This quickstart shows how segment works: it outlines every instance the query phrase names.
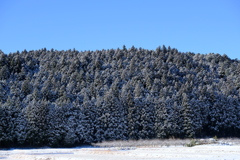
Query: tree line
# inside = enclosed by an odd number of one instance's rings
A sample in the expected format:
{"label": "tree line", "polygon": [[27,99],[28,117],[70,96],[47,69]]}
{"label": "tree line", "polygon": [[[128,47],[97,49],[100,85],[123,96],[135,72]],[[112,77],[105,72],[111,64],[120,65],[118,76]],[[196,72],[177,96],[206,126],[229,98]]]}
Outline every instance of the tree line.
{"label": "tree line", "polygon": [[63,51],[42,49],[5,54],[0,50],[0,147],[25,146],[49,146],[53,147],[72,146],[89,143],[110,140],[146,139],[159,138],[188,138],[214,136],[225,137],[240,137],[240,61],[231,59],[224,55],[210,53],[206,54],[197,54],[189,52],[183,53],[174,48],[163,46],[153,50],[132,47],[128,49],[124,46],[120,49],[114,49],[90,51],[78,51],[74,49]]}

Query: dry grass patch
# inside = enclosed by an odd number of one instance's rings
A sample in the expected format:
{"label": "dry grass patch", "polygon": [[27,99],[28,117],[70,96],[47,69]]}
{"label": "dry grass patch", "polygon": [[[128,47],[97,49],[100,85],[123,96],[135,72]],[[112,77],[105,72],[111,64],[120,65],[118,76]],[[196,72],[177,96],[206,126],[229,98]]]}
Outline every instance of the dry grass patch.
{"label": "dry grass patch", "polygon": [[227,145],[240,145],[240,139],[238,138],[224,138],[218,139],[215,137],[216,138],[197,139],[150,139],[142,140],[144,139],[138,140],[129,140],[125,141],[121,140],[113,141],[107,141],[96,143],[91,144],[96,147],[117,147],[121,149],[133,149],[137,147],[139,148],[140,147],[162,147],[177,146],[181,146],[192,147],[196,145],[210,144]]}

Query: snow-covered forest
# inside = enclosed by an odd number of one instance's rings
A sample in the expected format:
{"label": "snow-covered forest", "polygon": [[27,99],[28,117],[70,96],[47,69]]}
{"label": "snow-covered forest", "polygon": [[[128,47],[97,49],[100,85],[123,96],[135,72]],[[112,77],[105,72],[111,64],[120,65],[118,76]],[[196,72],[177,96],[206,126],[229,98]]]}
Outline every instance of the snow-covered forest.
{"label": "snow-covered forest", "polygon": [[106,140],[123,140],[134,139],[203,137],[209,136],[228,137],[240,137],[240,61],[231,59],[226,56],[212,53],[207,54],[181,53],[176,48],[167,47],[163,45],[155,50],[149,50],[132,47],[128,49],[124,46],[120,49],[99,50],[93,51],[78,51],[74,49],[65,51],[43,49],[5,54],[0,51],[0,147],[25,146],[50,146],[54,147],[79,145],[85,143],[100,142]]}

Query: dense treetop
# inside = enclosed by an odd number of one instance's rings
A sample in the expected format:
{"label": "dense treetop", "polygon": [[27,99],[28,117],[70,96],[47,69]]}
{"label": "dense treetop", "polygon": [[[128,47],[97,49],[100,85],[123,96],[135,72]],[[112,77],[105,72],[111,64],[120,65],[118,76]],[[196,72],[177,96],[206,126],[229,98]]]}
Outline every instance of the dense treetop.
{"label": "dense treetop", "polygon": [[150,50],[132,47],[128,49],[124,46],[120,49],[89,51],[80,52],[74,49],[65,51],[49,50],[43,49],[5,54],[0,51],[0,147],[19,146],[69,146],[107,140],[118,140],[179,137],[177,138],[215,136],[240,136],[240,61],[231,59],[226,56],[212,53],[208,54],[181,53],[177,49],[163,46]]}

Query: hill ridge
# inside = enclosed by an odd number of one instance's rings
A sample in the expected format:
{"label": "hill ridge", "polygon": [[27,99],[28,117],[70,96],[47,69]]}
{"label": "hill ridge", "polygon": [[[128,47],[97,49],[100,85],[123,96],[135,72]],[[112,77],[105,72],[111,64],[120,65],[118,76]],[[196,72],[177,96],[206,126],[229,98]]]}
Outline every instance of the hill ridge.
{"label": "hill ridge", "polygon": [[175,137],[180,138],[213,136],[226,137],[240,137],[240,123],[240,65],[239,60],[233,60],[224,55],[210,53],[205,55],[188,52],[183,53],[174,48],[163,46],[153,50],[148,50],[134,47],[129,48],[102,50],[80,52],[74,49],[63,51],[41,49],[8,54],[0,53],[0,147],[17,146],[71,146],[84,143],[100,142],[106,140],[117,140],[163,138]]}

